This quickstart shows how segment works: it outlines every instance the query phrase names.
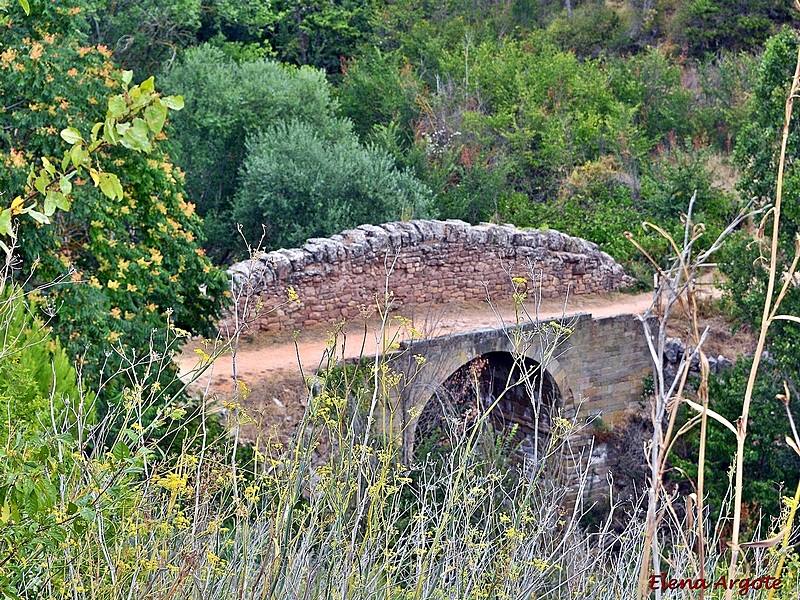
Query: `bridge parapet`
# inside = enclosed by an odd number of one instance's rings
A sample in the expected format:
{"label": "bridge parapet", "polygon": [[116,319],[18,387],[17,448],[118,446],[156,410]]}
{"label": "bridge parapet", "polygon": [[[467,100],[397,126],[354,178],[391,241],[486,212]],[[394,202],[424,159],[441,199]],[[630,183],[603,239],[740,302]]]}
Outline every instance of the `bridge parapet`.
{"label": "bridge parapet", "polygon": [[[337,321],[358,316],[361,306],[374,307],[376,294],[382,300],[387,281],[395,305],[482,300],[487,294],[507,290],[511,276],[530,277],[533,268],[544,297],[608,292],[632,285],[634,281],[624,273],[622,267],[593,243],[552,230],[523,230],[511,225],[482,224],[474,226],[462,221],[413,220],[379,225],[363,225],[328,238],[312,238],[301,248],[264,253],[232,266],[229,271],[236,286],[248,297],[258,296],[262,306],[255,327],[262,330],[287,329]],[[299,301],[286,304],[290,286],[298,294]]]}

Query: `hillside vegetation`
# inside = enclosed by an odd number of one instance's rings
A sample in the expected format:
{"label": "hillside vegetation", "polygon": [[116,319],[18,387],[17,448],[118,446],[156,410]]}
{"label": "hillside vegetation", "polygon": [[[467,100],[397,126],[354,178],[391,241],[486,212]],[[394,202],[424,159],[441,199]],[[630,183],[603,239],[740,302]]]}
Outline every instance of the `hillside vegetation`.
{"label": "hillside vegetation", "polygon": [[[796,92],[800,11],[773,0],[513,0],[435,2],[402,0],[0,0],[0,537],[0,594],[5,598],[597,598],[646,596],[649,571],[694,579],[772,573],[784,583],[768,597],[798,597],[795,513],[800,497],[800,442],[794,429],[800,371],[800,299],[797,282],[800,127],[784,120]],[[254,251],[290,247],[358,225],[414,218],[451,218],[557,229],[598,243],[646,287],[660,269],[663,293],[695,318],[693,256],[717,265],[726,294],[719,306],[734,327],[762,331],[758,353],[719,375],[691,380],[676,402],[655,379],[650,474],[641,503],[590,511],[556,476],[570,456],[569,434],[585,424],[556,417],[540,462],[521,471],[511,461],[510,437],[487,426],[487,415],[457,423],[431,444],[431,454],[411,460],[387,433],[384,409],[402,383],[388,362],[343,368],[334,360],[341,330],[331,333],[330,365],[310,383],[308,412],[290,444],[265,434],[253,447],[237,444],[248,389],[236,376],[226,397],[191,397],[172,359],[189,336],[206,336],[194,377],[222,352],[234,352],[245,328],[216,332],[224,312],[242,306],[223,269]],[[509,297],[524,317],[522,283],[509,282]],[[739,541],[772,536],[780,541],[747,547]],[[388,325],[389,296],[374,307]],[[678,591],[651,591],[657,598],[677,597]]]}

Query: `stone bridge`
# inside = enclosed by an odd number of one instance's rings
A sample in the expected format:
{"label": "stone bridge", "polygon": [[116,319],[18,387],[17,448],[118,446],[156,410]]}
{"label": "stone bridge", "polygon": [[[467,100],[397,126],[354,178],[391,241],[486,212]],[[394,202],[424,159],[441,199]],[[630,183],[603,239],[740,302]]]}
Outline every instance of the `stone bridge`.
{"label": "stone bridge", "polygon": [[[364,225],[331,237],[310,239],[303,248],[262,253],[229,269],[240,303],[260,311],[250,318],[257,330],[270,331],[357,319],[377,304],[389,301],[393,308],[486,299],[487,294],[507,293],[513,277],[523,277],[542,297],[605,293],[634,283],[616,262],[592,243],[554,231],[521,230],[513,226],[430,220]],[[598,416],[611,427],[632,407],[639,407],[644,379],[651,371],[650,358],[639,321],[632,316],[595,319],[584,313],[559,324],[546,321],[517,328],[476,331],[414,342],[396,367],[410,382],[393,412],[392,427],[399,427],[407,458],[416,452],[437,427],[448,425],[447,411],[460,410],[463,416],[472,408],[459,405],[460,389],[480,378],[480,398],[487,407],[500,398],[491,418],[502,428],[515,423],[522,452],[536,459],[553,430],[556,414],[571,420],[580,407],[582,416]],[[592,485],[605,489],[609,457],[595,431],[585,429],[569,441],[578,454],[592,452],[591,461]],[[516,385],[504,394],[505,383],[526,379],[532,383]]]}
{"label": "stone bridge", "polygon": [[[458,397],[481,398],[485,406],[500,398],[491,415],[495,424],[506,430],[516,423],[517,439],[523,453],[531,457],[541,453],[549,438],[556,415],[571,421],[580,410],[580,420],[594,418],[593,425],[580,430],[569,439],[571,450],[590,470],[588,494],[596,498],[608,492],[607,471],[613,466],[615,457],[610,457],[602,434],[622,423],[630,411],[643,411],[643,381],[652,371],[652,364],[641,321],[633,314],[595,319],[587,313],[557,320],[451,335],[408,343],[393,366],[409,380],[397,405],[393,421],[409,459],[429,437],[434,428],[443,424],[443,412],[458,410]],[[571,483],[578,471],[573,464],[562,473],[565,483]],[[476,375],[479,382],[479,395],[474,392]]]}

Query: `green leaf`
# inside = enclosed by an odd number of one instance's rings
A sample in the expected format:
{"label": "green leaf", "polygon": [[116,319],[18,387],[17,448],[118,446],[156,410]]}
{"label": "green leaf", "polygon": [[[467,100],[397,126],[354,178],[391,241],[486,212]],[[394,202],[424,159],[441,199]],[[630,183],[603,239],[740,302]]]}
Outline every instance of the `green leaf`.
{"label": "green leaf", "polygon": [[78,511],[78,507],[75,503],[71,502],[69,502],[67,506],[66,514],[69,516],[73,515]]}
{"label": "green leaf", "polygon": [[54,176],[55,174],[55,168],[47,157],[42,157],[42,161],[44,169],[49,175]]}
{"label": "green leaf", "polygon": [[118,125],[114,119],[106,119],[104,126],[103,135],[103,139],[107,142],[112,145],[118,145],[120,140],[120,136],[117,130]]}
{"label": "green leaf", "polygon": [[149,138],[149,128],[145,120],[138,117],[125,132],[122,137],[121,141],[122,145],[130,149],[141,151],[148,153],[152,148]]}
{"label": "green leaf", "polygon": [[154,77],[152,76],[142,82],[139,86],[142,92],[150,92],[150,93],[154,92]]}
{"label": "green leaf", "polygon": [[96,517],[95,511],[88,507],[84,507],[80,509],[79,513],[82,519],[87,522],[93,522]]}
{"label": "green leaf", "polygon": [[108,110],[107,117],[110,118],[118,119],[127,111],[127,105],[125,100],[122,95],[117,95],[110,98],[108,102]]}
{"label": "green leaf", "polygon": [[69,178],[62,176],[59,181],[60,190],[64,195],[72,193],[72,184]]}
{"label": "green leaf", "polygon": [[23,10],[25,12],[26,16],[30,16],[30,6],[28,0],[18,0],[20,6]]}
{"label": "green leaf", "polygon": [[74,168],[80,168],[82,165],[84,160],[87,158],[88,154],[85,150],[81,145],[76,144],[71,148],[70,154]]}
{"label": "green leaf", "polygon": [[118,441],[114,446],[112,450],[112,454],[116,459],[121,460],[127,458],[131,455],[129,447],[122,441]]}
{"label": "green leaf", "polygon": [[122,72],[122,80],[126,87],[130,85],[132,78],[133,74],[133,70],[127,70]]}
{"label": "green leaf", "polygon": [[52,180],[48,174],[42,169],[39,176],[35,179],[34,184],[35,189],[41,194],[44,194],[48,185],[50,184]]}
{"label": "green leaf", "polygon": [[60,209],[64,211],[69,211],[71,207],[70,200],[65,196],[58,194],[56,196],[56,206]]}
{"label": "green leaf", "polygon": [[73,127],[69,127],[64,129],[60,133],[61,137],[69,144],[75,144],[83,139],[79,131]]}
{"label": "green leaf", "polygon": [[184,105],[184,101],[182,96],[178,95],[176,96],[168,96],[161,98],[161,103],[169,109],[174,110],[179,110],[183,109]]}
{"label": "green leaf", "polygon": [[59,208],[63,210],[69,210],[69,202],[61,192],[55,191],[49,191],[45,199],[44,208],[44,214],[49,217],[54,214],[56,209]]}
{"label": "green leaf", "polygon": [[44,214],[35,210],[29,209],[25,211],[32,218],[36,221],[41,224],[49,224],[50,222],[49,218]]}
{"label": "green leaf", "polygon": [[0,235],[7,236],[11,236],[13,233],[11,211],[6,209],[0,211]]}
{"label": "green leaf", "polygon": [[147,107],[144,112],[145,119],[150,130],[154,133],[159,133],[162,129],[166,119],[168,110],[158,99],[153,104]]}
{"label": "green leaf", "polygon": [[97,141],[99,132],[102,127],[103,127],[103,123],[102,122],[98,122],[93,126],[91,134],[91,139],[95,142]]}
{"label": "green leaf", "polygon": [[75,519],[72,523],[72,529],[76,535],[81,536],[86,532],[87,528],[86,521],[79,519]]}
{"label": "green leaf", "polygon": [[51,216],[55,213],[56,207],[55,199],[53,198],[53,194],[57,192],[51,192],[47,194],[44,204],[44,213],[47,217]]}
{"label": "green leaf", "polygon": [[123,199],[123,190],[118,177],[112,173],[101,172],[99,175],[99,186],[103,194],[112,200],[116,198]]}

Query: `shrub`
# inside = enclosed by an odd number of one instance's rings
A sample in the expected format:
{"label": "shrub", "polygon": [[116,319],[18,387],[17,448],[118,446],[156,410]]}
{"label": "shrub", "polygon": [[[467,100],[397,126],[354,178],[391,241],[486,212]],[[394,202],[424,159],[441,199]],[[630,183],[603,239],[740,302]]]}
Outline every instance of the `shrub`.
{"label": "shrub", "polygon": [[242,187],[234,205],[234,216],[243,226],[243,232],[248,239],[260,239],[262,224],[266,227],[268,247],[293,247],[302,245],[308,237],[326,236],[363,223],[378,223],[390,220],[425,215],[429,199],[429,191],[408,173],[397,171],[391,158],[385,153],[360,146],[353,134],[337,138],[323,137],[308,124],[297,121],[281,122],[253,137],[247,144],[247,155],[242,174]]}
{"label": "shrub", "polygon": [[629,34],[630,24],[626,18],[627,14],[618,11],[604,3],[588,2],[575,7],[571,16],[562,13],[547,27],[547,32],[564,51],[572,51],[580,57],[596,58],[609,53],[622,53],[633,44]]}

